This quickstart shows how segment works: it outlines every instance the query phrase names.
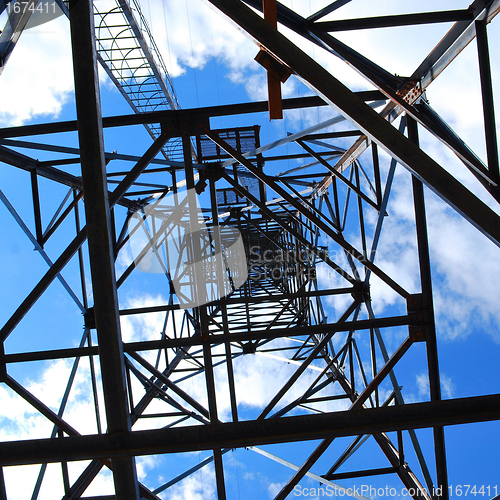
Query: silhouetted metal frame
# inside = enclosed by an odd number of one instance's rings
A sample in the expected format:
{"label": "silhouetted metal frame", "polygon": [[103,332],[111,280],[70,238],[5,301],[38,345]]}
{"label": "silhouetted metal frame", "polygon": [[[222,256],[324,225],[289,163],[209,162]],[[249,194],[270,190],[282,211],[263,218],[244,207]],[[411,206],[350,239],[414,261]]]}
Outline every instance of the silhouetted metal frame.
{"label": "silhouetted metal frame", "polygon": [[[308,434],[304,438],[302,434],[284,430],[289,428],[290,418],[297,418],[297,430],[302,426],[314,426],[316,422],[321,422],[325,425],[326,418],[316,419],[314,415],[301,417],[285,417],[278,419],[264,419],[265,425],[270,427],[259,430],[251,423],[242,422],[241,427],[239,422],[233,422],[229,424],[213,424],[200,426],[207,429],[186,430],[187,428],[163,430],[157,434],[162,436],[162,440],[154,445],[164,452],[174,452],[175,448],[170,447],[169,438],[176,433],[178,437],[185,432],[189,434],[187,443],[190,447],[195,434],[199,431],[205,440],[197,448],[206,446],[210,449],[221,450],[215,459],[220,462],[217,466],[219,477],[222,473],[221,454],[227,452],[220,446],[248,446],[242,443],[240,433],[246,433],[246,443],[285,442],[304,439],[331,439],[336,436],[349,435],[345,432],[352,432],[361,436],[367,433],[377,433],[410,428],[410,435],[414,434],[414,429],[421,427],[439,427],[445,425],[495,419],[499,418],[499,395],[470,400],[445,402],[439,402],[434,388],[433,402],[407,406],[406,410],[399,410],[403,405],[390,408],[383,418],[397,419],[388,427],[387,422],[375,420],[372,427],[368,423],[381,408],[368,409],[358,413],[371,412],[361,418],[366,418],[365,423],[354,427],[349,430],[344,429],[340,431],[324,427],[315,434]],[[60,454],[55,461],[61,461],[77,459],[87,452],[86,458],[94,458],[98,456],[84,449],[88,445],[102,447],[105,458],[112,457],[114,452],[121,456],[134,456],[138,454],[146,454],[157,453],[153,448],[153,434],[147,431],[120,434],[119,439],[118,451],[110,452],[108,446],[113,437],[108,435],[96,436],[77,436],[54,439],[50,446],[46,440],[36,440],[31,443],[24,443],[17,454],[12,455],[12,463],[21,463],[17,457],[26,452],[24,460],[29,460],[28,446],[33,443],[32,456],[37,455],[36,464],[45,461],[51,449]],[[416,319],[411,315],[395,318],[385,318],[375,319],[368,300],[366,306],[370,319],[359,321],[355,319],[351,322],[342,323],[333,325],[320,325],[304,328],[289,328],[255,331],[238,335],[239,340],[246,341],[262,341],[264,335],[268,339],[297,335],[313,339],[318,335],[330,335],[337,331],[350,330],[361,328],[369,328],[375,331],[377,338],[381,341],[381,336],[378,327],[413,324]],[[19,154],[2,146],[0,152],[3,160],[7,162],[30,171],[33,182],[33,199],[35,203],[35,216],[39,218],[35,228],[38,237],[41,229],[41,214],[36,202],[36,181],[37,175],[43,175],[81,191],[82,185],[81,180],[62,171],[58,171],[49,165],[40,165],[32,159]],[[195,346],[204,346],[205,357],[211,363],[211,357],[210,350],[220,342],[225,342],[228,346],[232,336],[225,330],[222,335],[217,335],[217,339],[208,343],[205,339],[195,333],[192,337],[169,339],[124,345],[122,351],[130,353],[132,358],[138,359],[136,351],[152,349],[165,349],[169,347],[181,347],[186,348],[186,352],[179,354],[178,360],[184,359],[189,349]],[[140,117],[140,120],[155,120],[162,116],[165,124],[178,124],[183,121],[190,121],[209,116],[211,110],[214,116],[242,112],[252,112],[252,110],[260,110],[261,103],[255,104],[218,107],[164,115],[158,114],[152,114],[146,117]],[[83,356],[95,356],[98,352],[98,348],[90,346],[85,347],[83,342],[79,348],[33,353],[24,353],[3,355],[2,360],[7,363],[44,359],[59,359],[64,357]],[[123,196],[138,175],[152,159],[159,150],[161,141],[157,141],[140,161],[115,192],[111,194],[111,206],[118,201],[131,208],[137,208],[137,204],[130,202]],[[314,227],[309,218],[310,213],[315,212],[314,199],[308,197],[300,201],[303,207],[295,225],[284,226],[284,230],[288,232],[286,238],[290,238],[290,231],[297,231],[297,235],[307,241],[312,241],[299,232],[300,227],[305,231],[314,232]],[[51,130],[73,130],[77,128],[75,123],[68,122],[64,124],[49,124],[41,126],[22,127],[2,130],[4,137],[14,137],[25,134],[47,133]],[[146,367],[156,378],[156,382],[151,385],[151,391],[137,406],[137,416],[154,396],[161,393],[161,386],[163,382],[171,388],[176,387],[173,383],[167,383],[169,374],[175,369],[175,361],[166,373],[157,373],[154,367]],[[64,421],[42,404],[38,402],[10,377],[4,376],[5,380],[17,393],[22,393],[27,401],[31,401],[36,406],[52,421],[70,433],[74,434]],[[102,467],[102,462],[94,459],[87,471],[71,488],[71,498],[76,498]],[[223,308],[231,304],[235,305],[239,304],[242,308],[253,302],[266,301],[265,297],[260,299],[258,297],[254,299],[246,294],[239,297],[220,300],[218,307]],[[316,296],[326,295],[330,293],[353,293],[357,298],[357,302],[361,301],[365,292],[356,275],[353,288],[333,291],[317,291]],[[379,224],[376,231],[377,239],[380,234],[380,229],[387,203],[387,197],[382,198],[381,188],[377,188],[377,201],[380,205]],[[127,311],[121,311],[121,314],[132,314],[157,310],[169,312],[175,310],[177,306],[170,304],[163,306]],[[466,17],[465,11],[452,14],[458,17],[462,16],[466,20],[461,26],[462,31],[451,30],[455,33],[466,33],[470,38],[470,20],[476,17]],[[118,117],[104,120],[106,125],[114,126],[124,125],[135,121],[129,117]],[[325,102],[317,98],[307,98],[300,100],[293,100],[292,107],[298,107],[300,103],[307,105],[317,105]],[[369,142],[364,136],[351,149],[356,152],[357,156],[369,146]],[[58,258],[57,265],[51,265],[51,280],[60,275],[65,263]],[[73,252],[69,257],[65,251],[68,261],[77,249],[81,255],[81,244],[85,239],[85,235],[79,232],[78,243],[73,242],[70,246]],[[447,44],[454,57],[458,50],[455,46],[459,38],[450,37],[441,43]],[[388,373],[394,385],[394,396],[401,403],[402,398],[393,373]],[[226,170],[225,177],[228,182],[234,182],[233,186],[245,196],[245,192]],[[351,176],[349,181],[353,190],[361,194],[358,177],[354,181]],[[283,421],[283,426],[275,436],[269,429],[279,429],[281,424],[267,424],[271,421]],[[297,288],[297,297],[304,296],[314,296],[314,292],[305,293],[302,288]],[[68,457],[70,446],[68,442],[76,443],[75,455]],[[224,436],[219,427],[221,425],[231,433],[224,442]],[[285,183],[285,187],[292,192],[298,201],[298,194],[289,183]],[[141,494],[149,498],[156,498],[155,495],[141,488]],[[386,134],[382,139],[390,142],[393,137],[386,126]],[[97,319],[98,313],[91,311],[86,316],[93,321]],[[363,108],[354,99],[355,111],[363,114]],[[392,176],[391,173],[387,182],[385,195],[389,193]],[[492,5],[496,2],[475,2],[476,6]],[[462,405],[466,401],[477,404],[477,408]],[[36,238],[28,230],[27,235],[35,245]],[[430,16],[417,18],[413,21],[432,20]],[[390,19],[378,20],[372,22],[383,23],[394,22]],[[381,377],[380,371],[375,368],[373,372],[374,377]],[[208,415],[207,410],[203,408],[197,408],[202,415]],[[418,223],[420,234],[425,227],[425,223]],[[440,62],[442,68],[447,64],[452,56],[448,56],[448,61]],[[435,383],[438,378],[435,372],[430,376]],[[418,415],[410,415],[412,410],[423,412]],[[140,437],[145,437],[150,440],[141,444]],[[353,348],[349,344],[350,353],[352,365]],[[205,317],[205,329],[211,318]],[[275,186],[278,179],[272,179],[271,186]],[[391,167],[392,175],[396,161],[393,160]],[[366,284],[370,273],[370,268],[366,272]],[[337,425],[334,414],[331,425]],[[340,218],[340,212],[337,208],[335,217]],[[290,299],[289,295],[283,293],[283,299]],[[374,248],[368,258],[373,259],[374,255]],[[290,202],[294,199],[287,193],[287,198]],[[343,415],[338,415],[338,421],[342,422]],[[287,211],[286,204],[281,203],[282,208]],[[181,444],[177,451],[185,451]],[[443,485],[443,480],[438,476],[438,482]],[[228,354],[226,361],[232,359],[232,355]],[[317,246],[317,240],[313,241],[312,247]],[[11,332],[4,329],[3,333],[7,335]],[[75,213],[79,204],[74,203]],[[260,204],[261,210],[265,210],[265,205]],[[425,264],[426,259],[421,257],[421,262]],[[335,2],[332,6],[341,4],[343,2]],[[385,362],[389,359],[385,351]],[[452,411],[451,415],[446,415],[446,411]],[[357,173],[357,166],[351,172]],[[107,220],[109,215],[105,212],[104,216]],[[437,20],[441,18],[436,15],[433,19]],[[84,304],[87,297],[83,293]],[[286,387],[290,387],[293,382],[289,382]],[[432,364],[429,360],[429,366],[432,370]],[[207,381],[207,386],[210,392],[210,385]],[[225,427],[233,424],[237,427]],[[358,211],[362,218],[362,210]],[[479,50],[484,54],[484,48]],[[0,461],[3,465],[8,462]],[[274,213],[269,209],[267,213]],[[433,412],[437,412],[434,419]],[[488,142],[491,146],[491,137]],[[389,77],[385,83],[390,82]],[[370,127],[372,121],[368,120]],[[320,217],[313,220],[319,221]],[[330,231],[335,229],[330,226]],[[45,283],[50,283],[46,278]],[[202,417],[199,422],[204,422]],[[176,168],[182,167],[176,164]],[[335,181],[332,188],[335,189]],[[328,198],[324,198],[328,204]],[[175,388],[179,394],[179,388]],[[2,494],[0,487],[0,499]],[[485,62],[482,66],[484,71]],[[426,288],[427,294],[430,289]],[[204,369],[203,364],[199,366]],[[279,217],[275,220],[280,221]]]}

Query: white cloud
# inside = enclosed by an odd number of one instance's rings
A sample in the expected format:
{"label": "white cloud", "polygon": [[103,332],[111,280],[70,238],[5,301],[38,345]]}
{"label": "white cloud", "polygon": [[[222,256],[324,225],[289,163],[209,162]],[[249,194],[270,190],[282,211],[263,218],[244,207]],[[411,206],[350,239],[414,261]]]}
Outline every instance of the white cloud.
{"label": "white cloud", "polygon": [[[153,313],[129,315],[121,316],[121,324],[122,340],[125,342],[133,342],[157,339],[161,338],[161,332],[163,329],[165,318],[165,313],[159,312]],[[150,307],[166,303],[166,299],[160,295],[153,296],[149,294],[145,293],[127,299],[124,304],[124,308],[143,308]]]}
{"label": "white cloud", "polygon": [[27,384],[30,392],[38,398],[43,400],[45,404],[49,406],[53,410],[57,412],[63,394],[66,387],[71,367],[70,366],[70,362],[65,360],[57,360],[49,365],[47,369],[43,371],[39,380],[32,381]]}
{"label": "white cloud", "polygon": [[38,431],[40,430],[38,423],[33,420],[32,416],[37,413],[35,409],[24,400],[3,385],[0,388],[0,397],[3,403],[0,410],[0,417],[3,423],[0,433],[3,440],[13,440],[18,438],[15,436],[11,438],[13,430],[22,436],[29,435],[34,429]]}
{"label": "white cloud", "polygon": [[455,385],[452,380],[452,377],[446,376],[448,375],[441,374],[440,377],[441,387],[444,398],[449,398],[447,399],[454,397],[455,389]]}
{"label": "white cloud", "polygon": [[284,483],[276,483],[272,482],[274,483],[270,483],[268,487],[269,498],[275,498],[277,494],[281,491],[284,485]]}
{"label": "white cloud", "polygon": [[[192,2],[166,2],[155,0],[143,6],[143,12],[149,23],[157,44],[163,54],[164,61],[172,78],[184,73],[187,68],[202,68],[210,58],[214,57],[223,62],[231,69],[230,77],[238,79],[255,56],[257,51],[255,46],[241,31],[232,28],[228,29],[228,23],[212,9],[200,1]],[[251,63],[257,67],[257,63]]]}
{"label": "white cloud", "polygon": [[[441,373],[440,378],[441,390],[443,399],[447,399],[451,398],[455,396],[455,385],[451,376]],[[419,396],[429,400],[429,377],[427,373],[421,373],[416,376],[417,387]]]}
{"label": "white cloud", "polygon": [[150,470],[155,468],[158,462],[158,458],[155,456],[141,456],[136,458],[137,475],[139,481],[144,482]]}
{"label": "white cloud", "polygon": [[213,466],[209,465],[201,469],[167,490],[163,493],[159,495],[167,500],[211,500],[217,498],[216,490],[215,477]]}
{"label": "white cloud", "polygon": [[428,375],[424,373],[422,373],[416,376],[417,387],[419,396],[423,396],[428,397],[429,395],[429,382]]}
{"label": "white cloud", "polygon": [[[6,467],[3,469],[8,496],[9,500],[24,500],[29,497],[30,499],[40,468],[38,465],[28,466]],[[60,497],[64,495],[63,485],[61,479],[61,468],[59,464],[49,464],[45,475],[45,479],[41,489],[39,499],[46,500],[56,497]]]}
{"label": "white cloud", "polygon": [[0,92],[9,99],[3,99],[0,115],[0,126],[8,126],[19,125],[38,116],[49,117],[56,117],[61,113],[63,105],[70,101],[73,90],[73,78],[68,19],[64,16],[40,26],[23,32],[0,78]]}

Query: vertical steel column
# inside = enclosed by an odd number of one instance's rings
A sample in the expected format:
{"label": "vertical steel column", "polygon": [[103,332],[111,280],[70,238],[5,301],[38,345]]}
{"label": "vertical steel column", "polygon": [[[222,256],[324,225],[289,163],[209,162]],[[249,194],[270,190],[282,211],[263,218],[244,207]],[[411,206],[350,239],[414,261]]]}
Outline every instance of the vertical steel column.
{"label": "vertical steel column", "polygon": [[[238,421],[238,414],[235,384],[233,366],[233,362],[231,350],[231,343],[227,340],[225,343],[225,356],[227,368],[228,380],[232,419],[234,422]],[[215,233],[215,248],[216,254],[220,254],[222,250],[221,246],[220,229],[218,213],[218,209],[215,176],[213,170],[209,179],[213,225],[216,230]],[[229,318],[226,304],[222,303],[220,306],[222,318],[222,322],[225,335],[229,335]],[[218,272],[222,275],[225,271],[221,263]]]}
{"label": "vertical steel column", "polygon": [[[7,370],[5,361],[4,356],[5,356],[4,343],[0,341],[0,382],[4,382],[7,377]],[[0,500],[7,500],[7,497],[5,484],[3,471],[3,467],[0,467]]]}
{"label": "vertical steel column", "polygon": [[[70,0],[70,21],[77,115],[83,186],[85,195],[85,208],[88,236],[88,242],[94,299],[94,305],[108,430],[110,434],[130,431],[131,427],[126,392],[125,373],[119,317],[110,222],[109,215],[109,205],[105,166],[103,133],[96,59],[93,7],[91,0]],[[112,459],[116,500],[131,500],[139,498],[138,485],[134,457]]]}
{"label": "vertical steel column", "polygon": [[[412,176],[418,250],[422,292],[422,306],[424,311],[430,311],[432,316],[431,320],[426,326],[426,341],[431,401],[441,401],[441,392],[437,346],[433,304],[431,270],[428,240],[423,183],[414,176]],[[438,491],[442,490],[439,498],[448,500],[448,483],[444,431],[444,427],[434,427],[434,435]],[[408,138],[418,146],[419,141],[417,123],[413,118],[407,115]]]}
{"label": "vertical steel column", "polygon": [[[203,345],[203,356],[205,367],[205,372],[208,400],[210,421],[210,425],[216,425],[218,422],[215,383],[211,350],[211,346],[209,342],[209,322],[207,309],[207,305],[201,305],[197,307],[202,339],[206,340]],[[191,154],[192,148],[191,142],[189,136],[183,136],[182,140],[185,166],[186,184],[187,189],[194,192],[195,188],[194,177],[194,171]],[[225,484],[221,449],[216,447],[213,451],[218,500],[226,500],[226,495]],[[191,231],[195,227],[199,226],[197,206],[193,206],[193,198],[189,196],[189,210],[191,226]],[[193,249],[194,259],[197,262],[201,261],[201,250],[199,237],[193,231],[191,235],[195,234],[191,241]],[[192,277],[194,288],[193,300],[195,300],[197,292],[201,296],[200,290],[203,289],[204,296],[206,292],[206,283],[197,281],[200,277],[193,273]]]}
{"label": "vertical steel column", "polygon": [[496,133],[492,79],[486,25],[486,20],[475,21],[476,38],[477,42],[480,76],[482,96],[487,156],[488,162],[488,167],[492,180],[498,183],[500,182],[500,170],[498,152],[498,145]]}
{"label": "vertical steel column", "polygon": [[7,497],[5,484],[3,471],[3,467],[0,467],[0,500],[8,500]]}

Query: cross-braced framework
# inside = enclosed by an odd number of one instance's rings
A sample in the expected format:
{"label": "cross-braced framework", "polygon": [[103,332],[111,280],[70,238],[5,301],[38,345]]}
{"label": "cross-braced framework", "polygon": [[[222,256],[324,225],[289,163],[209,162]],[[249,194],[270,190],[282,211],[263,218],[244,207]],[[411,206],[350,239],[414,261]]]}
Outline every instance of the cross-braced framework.
{"label": "cross-braced framework", "polygon": [[[428,131],[455,154],[479,182],[494,207],[500,199],[498,155],[486,27],[500,10],[499,1],[476,0],[468,9],[337,21],[323,20],[349,2],[337,0],[307,19],[277,2],[278,31],[261,16],[262,1],[209,0],[220,11],[247,32],[272,59],[273,63],[301,79],[317,96],[282,100],[283,110],[331,106],[340,114],[263,146],[254,118],[267,112],[267,101],[182,110],[140,111],[136,114],[101,118],[96,68],[104,42],[96,48],[92,3],[82,0],[69,3],[78,120],[0,129],[0,160],[6,165],[29,173],[27,183],[33,222],[0,190],[0,200],[12,217],[48,266],[2,325],[1,386],[21,397],[52,425],[50,434],[0,444],[1,466],[40,465],[31,498],[38,498],[55,463],[62,498],[157,499],[201,469],[214,475],[218,499],[230,498],[227,471],[228,458],[235,449],[245,449],[291,468],[287,482],[278,488],[275,499],[287,498],[307,476],[339,494],[365,499],[342,481],[383,476],[397,478],[412,498],[449,498],[444,426],[500,419],[500,395],[441,400],[424,191],[425,185],[499,246],[500,216],[419,147],[419,129]],[[425,91],[470,42],[477,43],[486,136],[487,165],[473,152],[435,112],[425,98]],[[335,31],[440,23],[455,23],[410,77],[394,76],[333,36]],[[419,287],[408,290],[375,261],[397,167],[411,171],[415,220],[412,232],[418,243]],[[36,347],[30,348],[30,331],[23,324],[41,314],[37,304],[53,293],[58,280],[84,320],[62,325],[66,334],[53,340],[40,321]],[[20,369],[59,359],[72,361],[69,376],[58,409],[20,384]],[[280,32],[285,27],[355,68],[375,90],[353,92]],[[161,124],[152,143],[141,157],[105,151],[105,131]],[[409,360],[427,368],[431,401],[407,404],[396,373]],[[83,374],[94,420],[81,429],[73,425],[76,379]],[[374,314],[371,284],[375,279],[398,297],[399,314]],[[166,456],[166,469],[161,480],[138,480],[136,456]],[[274,367],[260,402],[252,402],[248,384],[265,363]],[[127,305],[127,292],[147,291],[154,281],[165,290],[155,304]],[[105,468],[113,471],[114,495],[84,497]],[[213,117],[248,117],[248,126],[212,129]],[[156,158],[171,139],[182,145],[182,159]],[[80,149],[58,145],[58,133],[77,134]],[[433,428],[433,451],[420,444],[417,429]],[[122,334],[135,320],[143,332],[123,342]],[[114,79],[131,77],[133,63],[119,52],[124,74]],[[49,151],[46,161],[36,160],[19,149]],[[138,90],[149,84],[149,73],[133,80]],[[353,471],[344,465],[357,456],[365,457]],[[197,451],[210,452],[194,462],[186,453]],[[10,498],[1,473],[0,498]],[[99,17],[99,29],[116,9]],[[176,107],[173,91],[166,98],[171,108]],[[106,50],[108,64],[114,64],[113,50]],[[47,306],[57,316],[57,302]],[[204,228],[189,232],[190,223]],[[78,344],[73,340],[84,326]],[[134,34],[120,24],[120,32]]]}

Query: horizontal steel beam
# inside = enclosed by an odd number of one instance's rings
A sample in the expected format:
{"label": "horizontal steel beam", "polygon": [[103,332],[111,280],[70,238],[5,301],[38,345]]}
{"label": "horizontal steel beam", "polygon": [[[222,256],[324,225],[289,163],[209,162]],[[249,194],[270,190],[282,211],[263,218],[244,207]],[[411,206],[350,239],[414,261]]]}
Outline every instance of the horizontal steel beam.
{"label": "horizontal steel beam", "polygon": [[2,443],[0,447],[0,466],[83,460],[102,458],[147,455],[207,450],[218,448],[235,448],[349,436],[381,433],[402,430],[500,420],[500,394],[366,409],[361,410],[288,417],[255,421],[244,421],[130,432],[111,436],[107,434],[20,441]]}
{"label": "horizontal steel beam", "polygon": [[[358,295],[366,293],[361,286],[357,287],[352,287],[321,290],[314,290],[298,292],[283,293],[270,295],[254,296],[226,297],[213,302],[209,305],[226,305],[245,304],[250,303],[254,304],[268,302],[275,302],[292,298],[329,296],[329,295],[352,294]],[[120,310],[120,315],[128,315],[148,313],[180,309],[179,304],[172,304],[130,309],[124,309]]]}
{"label": "horizontal steel beam", "polygon": [[[288,337],[300,337],[314,335],[323,335],[333,332],[367,330],[371,328],[385,328],[410,325],[418,323],[416,315],[407,315],[385,318],[379,318],[322,325],[315,326],[284,328],[249,332],[211,335],[205,340],[198,336],[128,343],[124,343],[124,352],[130,353],[150,350],[200,346],[208,342],[212,345],[216,345],[226,342],[244,342],[265,339],[272,339]],[[27,362],[53,359],[74,358],[84,356],[93,356],[98,354],[98,347],[83,347],[20,353],[4,354],[2,360],[6,363],[12,363]]]}
{"label": "horizontal steel beam", "polygon": [[[151,123],[180,124],[205,118],[262,112],[268,112],[268,104],[266,100],[260,102],[233,104],[189,109],[161,111],[137,114],[132,114],[108,117],[103,117],[103,128],[137,125]],[[18,137],[76,131],[77,127],[76,120],[70,121],[2,128],[0,132],[0,138]],[[324,100],[317,96],[283,99],[283,109],[297,109],[327,105]],[[363,91],[356,94],[361,100],[374,101],[387,99],[380,91],[374,91]]]}
{"label": "horizontal steel beam", "polygon": [[46,178],[73,188],[81,190],[82,188],[82,183],[81,178],[57,169],[50,167],[39,168],[39,162],[31,157],[22,154],[5,147],[6,146],[0,146],[0,161],[24,170],[31,172],[35,171],[40,175]]}
{"label": "horizontal steel beam", "polygon": [[468,10],[449,10],[451,11],[428,12],[424,13],[406,14],[365,18],[317,22],[308,27],[314,31],[323,31],[330,32],[363,29],[382,28],[424,24],[463,21],[473,19],[472,13]]}
{"label": "horizontal steel beam", "polygon": [[[53,181],[81,191],[83,188],[81,177],[78,177],[48,165],[43,165],[36,160],[4,146],[0,145],[0,161],[29,172],[35,172],[40,176]],[[139,203],[123,197],[118,201],[118,204],[127,208],[135,210],[139,207]]]}
{"label": "horizontal steel beam", "polygon": [[[26,141],[5,139],[0,141],[0,144],[10,147],[22,148],[35,150],[55,152],[80,156],[80,149],[72,147],[66,146],[46,144]],[[137,162],[140,158],[139,156],[123,154],[112,152],[113,153],[106,152],[104,153],[106,160],[121,160]],[[180,162],[172,162],[159,158],[155,158],[149,163],[154,164],[158,164],[168,166],[172,164],[177,165],[184,165]],[[79,162],[79,158],[73,158],[72,160]],[[48,162],[37,162],[44,164]],[[61,160],[65,162],[69,160]]]}

